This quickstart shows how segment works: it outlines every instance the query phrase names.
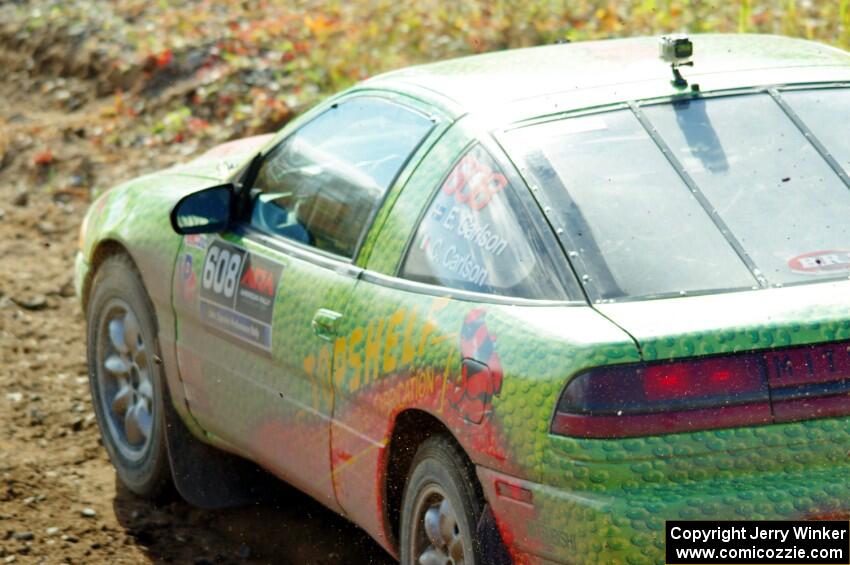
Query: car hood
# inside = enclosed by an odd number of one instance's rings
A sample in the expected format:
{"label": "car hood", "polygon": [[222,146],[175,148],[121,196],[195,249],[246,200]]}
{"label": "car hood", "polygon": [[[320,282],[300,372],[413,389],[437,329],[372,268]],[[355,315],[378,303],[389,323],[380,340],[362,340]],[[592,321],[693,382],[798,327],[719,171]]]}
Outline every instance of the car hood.
{"label": "car hood", "polygon": [[274,134],[264,134],[235,140],[218,145],[192,160],[185,163],[179,164],[164,170],[163,173],[197,176],[225,181],[248,159],[272,140]]}
{"label": "car hood", "polygon": [[737,352],[850,339],[850,281],[798,285],[791,287],[596,305],[597,310],[632,336],[640,347],[643,358],[648,361],[694,356]]}

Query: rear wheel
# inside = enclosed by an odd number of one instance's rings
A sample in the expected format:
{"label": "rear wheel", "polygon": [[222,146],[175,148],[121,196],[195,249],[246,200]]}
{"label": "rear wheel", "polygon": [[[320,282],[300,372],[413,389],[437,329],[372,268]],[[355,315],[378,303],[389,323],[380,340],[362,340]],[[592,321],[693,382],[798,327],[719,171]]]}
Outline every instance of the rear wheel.
{"label": "rear wheel", "polygon": [[477,565],[482,563],[480,547],[474,536],[483,505],[472,466],[454,443],[444,437],[434,436],[421,445],[413,461],[403,497],[401,520],[401,565]]}
{"label": "rear wheel", "polygon": [[149,498],[158,498],[170,491],[171,478],[166,446],[164,425],[163,386],[154,316],[138,272],[128,257],[117,255],[105,260],[96,273],[87,313],[87,348],[90,384],[95,412],[106,449],[121,481],[134,493]]}

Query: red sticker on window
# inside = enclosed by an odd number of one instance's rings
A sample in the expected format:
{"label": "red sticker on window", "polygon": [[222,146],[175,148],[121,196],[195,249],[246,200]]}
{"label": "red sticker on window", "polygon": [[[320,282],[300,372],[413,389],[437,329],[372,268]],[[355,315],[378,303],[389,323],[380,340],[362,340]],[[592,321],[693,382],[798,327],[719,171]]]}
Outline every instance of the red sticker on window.
{"label": "red sticker on window", "polygon": [[830,273],[838,271],[845,271],[850,270],[850,251],[846,250],[827,250],[811,252],[791,258],[788,262],[789,268],[796,273],[817,275]]}

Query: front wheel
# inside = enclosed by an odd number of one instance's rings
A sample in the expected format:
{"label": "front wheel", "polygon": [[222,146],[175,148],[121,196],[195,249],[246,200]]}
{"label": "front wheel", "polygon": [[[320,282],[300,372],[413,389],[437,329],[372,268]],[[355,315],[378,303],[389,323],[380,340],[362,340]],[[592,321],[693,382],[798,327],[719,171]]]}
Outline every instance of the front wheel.
{"label": "front wheel", "polygon": [[104,445],[121,481],[132,491],[141,496],[156,499],[170,491],[171,479],[164,430],[163,380],[158,359],[157,339],[154,316],[141,280],[132,262],[124,256],[116,255],[105,260],[96,273],[87,312],[87,351],[92,398]]}
{"label": "front wheel", "polygon": [[411,466],[411,471],[404,491],[401,518],[401,565],[482,565],[481,549],[475,538],[476,526],[482,513],[483,503],[478,491],[474,470],[457,446],[446,438],[435,436],[425,441],[419,448]]}

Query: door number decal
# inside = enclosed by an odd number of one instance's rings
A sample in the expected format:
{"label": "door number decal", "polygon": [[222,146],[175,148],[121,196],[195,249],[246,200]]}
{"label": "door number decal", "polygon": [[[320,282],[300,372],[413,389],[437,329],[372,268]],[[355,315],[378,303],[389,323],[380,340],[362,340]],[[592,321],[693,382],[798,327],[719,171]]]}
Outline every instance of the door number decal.
{"label": "door number decal", "polygon": [[200,317],[204,325],[267,352],[271,352],[273,312],[278,284],[283,266],[263,258],[244,249],[217,239],[210,243],[206,252],[201,276]]}

